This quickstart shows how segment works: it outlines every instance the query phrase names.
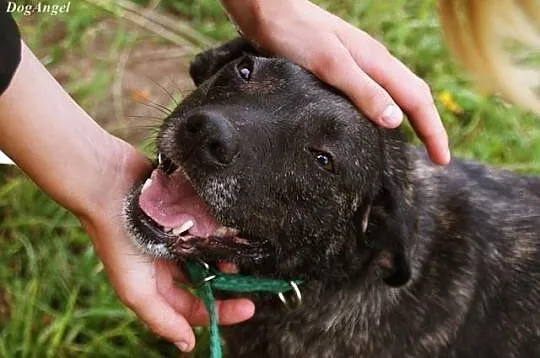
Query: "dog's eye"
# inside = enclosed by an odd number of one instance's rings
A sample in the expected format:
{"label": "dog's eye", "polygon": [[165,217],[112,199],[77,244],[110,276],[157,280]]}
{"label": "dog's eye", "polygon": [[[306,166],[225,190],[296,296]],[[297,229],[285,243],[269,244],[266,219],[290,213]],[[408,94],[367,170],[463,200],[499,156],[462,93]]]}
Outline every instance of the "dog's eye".
{"label": "dog's eye", "polygon": [[312,154],[314,155],[316,160],[321,167],[330,172],[335,173],[335,168],[332,156],[328,153],[327,153],[320,151],[315,150],[311,150]]}
{"label": "dog's eye", "polygon": [[253,61],[250,57],[246,57],[243,59],[237,64],[236,69],[239,76],[243,79],[247,81],[249,81],[251,78],[253,71]]}

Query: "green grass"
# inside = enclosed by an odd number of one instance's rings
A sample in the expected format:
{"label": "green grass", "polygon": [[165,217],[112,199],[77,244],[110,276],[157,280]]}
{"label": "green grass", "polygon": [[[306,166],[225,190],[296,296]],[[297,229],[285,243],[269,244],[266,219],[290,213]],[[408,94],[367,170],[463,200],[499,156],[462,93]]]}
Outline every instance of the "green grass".
{"label": "green grass", "polygon": [[[74,218],[50,200],[14,169],[0,168],[0,357],[147,357],[174,356],[174,349],[148,332],[131,313],[119,304],[85,235]],[[537,118],[526,114],[496,99],[479,95],[451,61],[442,43],[432,0],[357,1],[353,0],[328,1],[318,2],[382,40],[394,54],[430,83],[449,133],[454,154],[529,173],[540,173],[540,125]],[[93,63],[92,68],[69,64],[72,57],[92,57],[93,53],[87,47],[87,39],[94,34],[88,30],[97,20],[110,16],[81,1],[73,1],[71,14],[18,19],[24,24],[23,32],[27,41],[48,67],[62,66],[64,75],[62,83],[91,114],[111,83],[115,60],[132,39],[131,34],[120,29],[107,45],[109,49],[107,58]],[[162,0],[161,9],[187,19],[199,31],[218,40],[234,36],[234,29],[227,21],[216,0]],[[58,29],[59,38],[49,38],[52,28]],[[452,103],[461,109],[452,108]]]}
{"label": "green grass", "polygon": [[3,184],[0,188],[0,263],[0,313],[0,357],[136,357],[144,350],[146,357],[157,357],[174,351],[169,345],[159,341],[144,329],[133,314],[122,307],[108,284],[100,263],[75,219],[40,192],[23,177],[14,175],[14,171],[3,168],[0,172]]}

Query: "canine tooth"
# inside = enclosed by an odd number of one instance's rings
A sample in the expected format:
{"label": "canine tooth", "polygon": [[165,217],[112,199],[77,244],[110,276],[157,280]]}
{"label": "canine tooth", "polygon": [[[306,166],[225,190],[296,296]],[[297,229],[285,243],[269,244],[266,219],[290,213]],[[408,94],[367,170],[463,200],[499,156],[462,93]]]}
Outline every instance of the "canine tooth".
{"label": "canine tooth", "polygon": [[147,179],[143,185],[142,190],[141,188],[141,193],[143,193],[150,187],[152,183],[152,179],[148,178],[150,179]]}
{"label": "canine tooth", "polygon": [[189,220],[185,222],[185,223],[178,227],[173,229],[172,231],[173,235],[179,235],[193,227],[194,223],[192,220]]}
{"label": "canine tooth", "polygon": [[158,153],[158,165],[161,165],[163,160],[162,155],[161,153]]}
{"label": "canine tooth", "polygon": [[365,233],[367,229],[369,221],[370,212],[371,208],[371,206],[369,206],[364,214],[364,216],[362,222],[362,232]]}
{"label": "canine tooth", "polygon": [[236,236],[239,232],[239,230],[229,227],[221,226],[215,231],[214,235],[220,237],[225,237]]}
{"label": "canine tooth", "polygon": [[214,235],[220,237],[224,236],[226,235],[228,231],[227,227],[223,226],[221,226],[216,230]]}

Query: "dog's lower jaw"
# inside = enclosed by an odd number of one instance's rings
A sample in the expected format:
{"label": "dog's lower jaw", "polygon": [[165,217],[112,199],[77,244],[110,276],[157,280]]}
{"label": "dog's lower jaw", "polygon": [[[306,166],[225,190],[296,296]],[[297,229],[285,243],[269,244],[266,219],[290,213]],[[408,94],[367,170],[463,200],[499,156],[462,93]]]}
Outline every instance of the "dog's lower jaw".
{"label": "dog's lower jaw", "polygon": [[[322,284],[329,290],[349,285],[354,285],[371,280],[382,280],[384,273],[375,263],[376,251],[358,242],[355,231],[351,229],[351,234],[341,241],[343,246],[330,251],[316,250],[307,245],[302,248],[285,250],[274,246],[271,254],[261,260],[245,262],[239,261],[242,274],[262,277],[289,280],[301,280],[307,282],[318,282]],[[302,249],[309,249],[305,254]],[[317,243],[317,238],[312,240]]]}

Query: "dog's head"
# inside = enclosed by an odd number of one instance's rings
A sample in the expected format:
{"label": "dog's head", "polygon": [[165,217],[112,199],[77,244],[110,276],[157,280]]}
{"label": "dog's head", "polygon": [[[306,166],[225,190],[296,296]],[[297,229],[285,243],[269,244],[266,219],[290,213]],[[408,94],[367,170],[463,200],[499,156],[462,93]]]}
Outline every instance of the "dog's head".
{"label": "dog's head", "polygon": [[211,261],[227,261],[239,264],[243,270],[275,277],[313,279],[340,279],[376,266],[389,284],[400,285],[408,280],[409,270],[406,250],[414,226],[408,178],[407,147],[397,131],[378,128],[362,116],[347,99],[300,67],[284,59],[261,56],[240,39],[197,55],[191,67],[191,75],[198,87],[163,123],[158,138],[159,163],[148,181],[135,189],[127,201],[126,214],[129,228],[139,245],[148,252],[164,258],[181,259],[193,257]]}

